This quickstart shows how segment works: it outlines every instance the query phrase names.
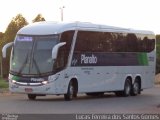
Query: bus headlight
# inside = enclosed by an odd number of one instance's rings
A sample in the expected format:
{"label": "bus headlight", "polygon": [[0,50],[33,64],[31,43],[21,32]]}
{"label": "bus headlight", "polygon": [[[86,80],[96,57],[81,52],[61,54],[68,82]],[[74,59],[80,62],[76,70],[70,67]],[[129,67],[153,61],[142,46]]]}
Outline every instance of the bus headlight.
{"label": "bus headlight", "polygon": [[48,84],[48,81],[43,81],[42,84],[44,84],[44,85]]}
{"label": "bus headlight", "polygon": [[11,80],[13,81],[11,82],[15,84],[17,82],[15,80]]}

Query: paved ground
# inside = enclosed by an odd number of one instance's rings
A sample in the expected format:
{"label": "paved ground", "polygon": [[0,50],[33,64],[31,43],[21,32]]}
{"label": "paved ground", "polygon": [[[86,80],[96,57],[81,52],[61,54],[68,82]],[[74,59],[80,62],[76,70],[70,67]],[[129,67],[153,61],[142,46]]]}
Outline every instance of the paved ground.
{"label": "paved ground", "polygon": [[34,101],[30,101],[28,100],[26,95],[8,94],[9,93],[0,94],[0,113],[4,113],[29,114],[54,114],[59,113],[57,114],[70,113],[102,113],[106,114],[111,113],[160,113],[160,88],[159,86],[149,89],[143,91],[142,94],[135,97],[131,96],[132,97],[117,97],[113,94],[106,94],[102,97],[89,97],[85,95],[82,94],[78,95],[78,98],[72,101],[64,101],[64,100],[63,96],[53,96],[39,97]]}

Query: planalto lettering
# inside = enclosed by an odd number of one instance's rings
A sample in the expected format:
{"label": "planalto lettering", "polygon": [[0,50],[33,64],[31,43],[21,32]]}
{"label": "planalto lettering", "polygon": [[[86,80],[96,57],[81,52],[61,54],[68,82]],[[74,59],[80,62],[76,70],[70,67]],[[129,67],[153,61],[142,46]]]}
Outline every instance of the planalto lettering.
{"label": "planalto lettering", "polygon": [[81,64],[96,64],[97,62],[97,57],[93,54],[90,56],[86,56],[85,54],[81,54]]}

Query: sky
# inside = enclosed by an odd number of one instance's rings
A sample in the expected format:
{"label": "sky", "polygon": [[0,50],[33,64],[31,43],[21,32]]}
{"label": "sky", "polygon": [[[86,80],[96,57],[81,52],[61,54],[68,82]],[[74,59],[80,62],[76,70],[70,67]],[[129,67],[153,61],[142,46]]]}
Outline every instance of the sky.
{"label": "sky", "polygon": [[129,28],[141,30],[148,30],[152,31],[156,34],[160,34],[160,0],[0,0],[0,32],[5,32],[6,28],[10,22],[13,17],[20,13],[26,18],[29,23],[31,23],[34,18],[40,13],[46,20],[47,21],[61,21],[61,9],[64,5],[63,12],[63,20],[67,22],[68,21],[76,21],[89,22],[102,24],[120,27],[127,28]]}

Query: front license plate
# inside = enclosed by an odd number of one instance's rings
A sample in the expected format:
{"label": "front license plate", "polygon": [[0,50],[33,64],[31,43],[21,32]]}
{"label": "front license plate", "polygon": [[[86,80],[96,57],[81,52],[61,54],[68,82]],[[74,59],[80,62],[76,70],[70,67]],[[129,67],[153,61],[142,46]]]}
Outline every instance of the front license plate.
{"label": "front license plate", "polygon": [[30,93],[33,92],[33,89],[31,88],[25,88],[25,92],[26,92]]}

